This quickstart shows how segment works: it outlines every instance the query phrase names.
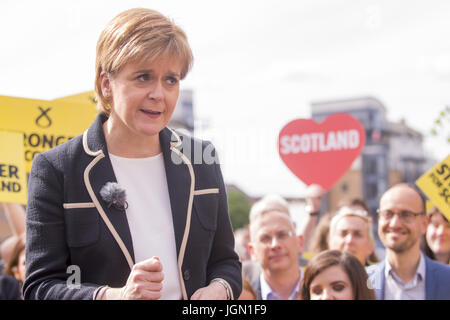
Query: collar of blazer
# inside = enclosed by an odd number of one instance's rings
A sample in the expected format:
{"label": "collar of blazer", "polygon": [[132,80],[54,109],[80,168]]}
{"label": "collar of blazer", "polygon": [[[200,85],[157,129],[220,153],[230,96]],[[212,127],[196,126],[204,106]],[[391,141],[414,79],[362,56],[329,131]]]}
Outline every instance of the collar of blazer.
{"label": "collar of blazer", "polygon": [[[108,153],[102,125],[107,119],[106,115],[99,114],[91,126],[83,133],[83,148],[87,155],[94,157],[84,171],[84,181],[88,192],[101,217],[110,231],[122,251],[131,270],[134,264],[134,255],[130,230],[124,210],[120,211],[112,206],[109,208],[101,201],[100,190],[106,182],[117,182]],[[182,141],[176,132],[166,127],[161,131],[159,135],[165,166],[173,219],[178,257],[178,270],[184,299],[188,299],[183,279],[182,266],[189,234],[195,185],[195,177],[193,167],[189,159],[178,148],[182,145]]]}

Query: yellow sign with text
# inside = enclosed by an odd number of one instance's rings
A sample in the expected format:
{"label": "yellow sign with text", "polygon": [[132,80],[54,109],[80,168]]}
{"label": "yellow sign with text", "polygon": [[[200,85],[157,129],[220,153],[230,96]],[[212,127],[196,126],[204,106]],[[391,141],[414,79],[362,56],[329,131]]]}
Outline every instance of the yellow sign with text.
{"label": "yellow sign with text", "polygon": [[22,133],[22,145],[24,149],[24,157],[27,172],[30,172],[32,161],[35,155],[50,149],[74,137],[83,133],[90,125],[94,119],[97,113],[93,99],[93,92],[85,93],[60,99],[50,101],[11,97],[5,96],[0,96],[0,130],[18,132]]}
{"label": "yellow sign with text", "polygon": [[423,175],[416,181],[416,185],[429,197],[432,203],[438,207],[438,208],[447,218],[450,222],[450,155],[445,159],[439,163]]}
{"label": "yellow sign with text", "polygon": [[6,202],[26,204],[27,200],[27,185],[25,163],[23,156],[24,152],[23,141],[23,133],[0,131],[0,202]]}

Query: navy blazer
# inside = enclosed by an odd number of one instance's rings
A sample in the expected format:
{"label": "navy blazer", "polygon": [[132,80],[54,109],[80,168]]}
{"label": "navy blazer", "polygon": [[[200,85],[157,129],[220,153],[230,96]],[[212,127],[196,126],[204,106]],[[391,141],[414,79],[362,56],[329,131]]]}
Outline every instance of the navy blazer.
{"label": "navy blazer", "polygon": [[[437,262],[425,256],[425,300],[450,300],[450,266]],[[366,268],[370,280],[376,294],[378,300],[385,300],[385,260],[384,260],[376,264]]]}
{"label": "navy blazer", "polygon": [[20,283],[18,280],[13,277],[3,274],[0,273],[0,300],[22,300],[21,292],[20,291]]}
{"label": "navy blazer", "polygon": [[[101,286],[120,287],[124,286],[135,262],[131,235],[125,211],[110,206],[101,199],[100,190],[108,182],[117,182],[109,156],[102,126],[107,116],[99,115],[85,133],[53,149],[39,155],[34,159],[29,180],[26,231],[26,278],[23,289],[25,299],[92,299],[96,290]],[[235,299],[240,295],[242,284],[240,263],[234,249],[234,239],[229,217],[226,192],[220,168],[216,162],[196,164],[187,151],[205,150],[215,158],[215,150],[210,143],[187,137],[182,137],[172,130],[165,127],[159,135],[165,166],[173,220],[182,293],[184,299],[189,299],[196,290],[209,284],[212,279],[222,278]],[[81,286],[77,287],[75,270],[79,270]]]}

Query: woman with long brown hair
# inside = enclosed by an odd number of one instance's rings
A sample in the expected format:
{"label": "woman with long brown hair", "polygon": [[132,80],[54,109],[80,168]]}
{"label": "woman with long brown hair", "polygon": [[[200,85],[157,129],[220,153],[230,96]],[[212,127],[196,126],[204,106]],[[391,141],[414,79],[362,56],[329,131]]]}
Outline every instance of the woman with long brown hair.
{"label": "woman with long brown hair", "polygon": [[329,250],[321,253],[311,260],[306,267],[300,292],[300,300],[375,300],[375,293],[368,285],[368,277],[366,271],[357,258],[350,254],[335,250]]}

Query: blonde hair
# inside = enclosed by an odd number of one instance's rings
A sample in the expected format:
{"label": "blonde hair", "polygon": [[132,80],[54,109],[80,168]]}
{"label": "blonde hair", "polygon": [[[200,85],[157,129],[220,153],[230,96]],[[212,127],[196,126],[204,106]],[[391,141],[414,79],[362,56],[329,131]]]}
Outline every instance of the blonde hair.
{"label": "blonde hair", "polygon": [[261,214],[266,211],[280,211],[290,215],[288,202],[282,197],[276,194],[270,194],[265,196],[261,199],[254,203],[250,211],[249,216],[250,224],[254,220]]}
{"label": "blonde hair", "polygon": [[296,226],[290,215],[283,211],[275,209],[268,209],[261,212],[253,218],[250,222],[249,228],[250,236],[250,242],[254,243],[257,239],[255,234],[260,227],[260,220],[270,214],[275,214],[289,222],[290,227],[293,232],[295,233]]}
{"label": "blonde hair", "polygon": [[358,217],[365,221],[367,226],[368,236],[370,243],[374,244],[373,225],[372,220],[367,211],[359,209],[353,208],[350,206],[342,206],[336,213],[331,220],[330,224],[329,235],[329,240],[331,240],[332,236],[335,234],[337,225],[341,218],[349,216],[353,216]]}
{"label": "blonde hair", "polygon": [[112,75],[117,74],[128,62],[143,60],[149,60],[153,61],[164,56],[168,56],[176,59],[182,63],[182,68],[180,78],[182,79],[186,76],[192,65],[193,61],[193,55],[185,34],[183,30],[159,12],[150,9],[140,8],[133,8],[125,11],[119,14],[108,23],[101,33],[97,43],[96,60],[95,92],[98,103],[97,110],[109,116],[111,109],[111,100],[103,95],[101,88],[101,74],[105,72]]}

